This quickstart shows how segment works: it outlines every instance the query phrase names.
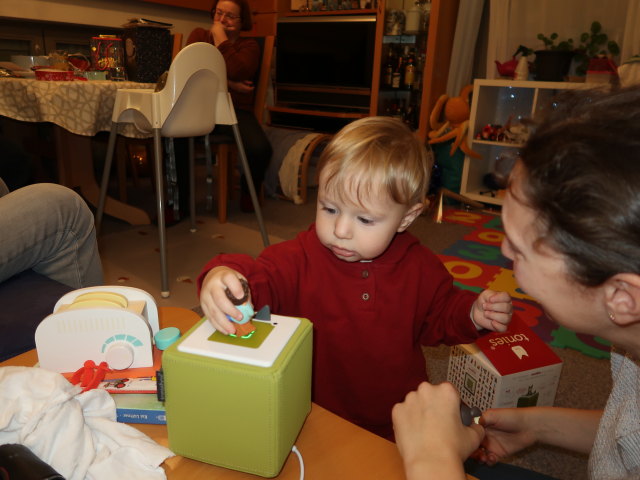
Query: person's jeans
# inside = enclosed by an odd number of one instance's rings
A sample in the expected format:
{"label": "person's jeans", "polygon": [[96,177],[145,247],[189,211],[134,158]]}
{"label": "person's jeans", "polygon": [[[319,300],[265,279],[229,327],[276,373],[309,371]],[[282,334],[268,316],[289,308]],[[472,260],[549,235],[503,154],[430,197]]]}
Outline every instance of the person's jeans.
{"label": "person's jeans", "polygon": [[84,201],[75,191],[61,185],[46,183],[29,185],[10,192],[0,178],[0,282],[29,269],[73,288],[79,288],[103,284],[103,273],[97,245],[93,214]]}

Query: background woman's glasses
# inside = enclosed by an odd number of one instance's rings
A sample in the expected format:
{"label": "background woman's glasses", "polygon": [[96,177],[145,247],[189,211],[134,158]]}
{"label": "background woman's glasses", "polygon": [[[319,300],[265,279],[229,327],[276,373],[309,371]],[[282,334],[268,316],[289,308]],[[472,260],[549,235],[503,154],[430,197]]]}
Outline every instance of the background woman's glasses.
{"label": "background woman's glasses", "polygon": [[214,12],[215,16],[219,17],[221,19],[226,18],[230,20],[236,20],[240,18],[240,16],[226,12],[223,11],[217,8]]}

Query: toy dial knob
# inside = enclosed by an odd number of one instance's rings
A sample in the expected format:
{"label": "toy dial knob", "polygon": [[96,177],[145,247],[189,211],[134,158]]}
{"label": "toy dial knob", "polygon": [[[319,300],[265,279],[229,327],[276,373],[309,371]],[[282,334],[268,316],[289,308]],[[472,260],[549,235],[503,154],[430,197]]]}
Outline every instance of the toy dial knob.
{"label": "toy dial knob", "polygon": [[105,357],[110,369],[117,370],[123,370],[128,368],[133,364],[134,356],[133,346],[126,342],[116,342],[108,347]]}

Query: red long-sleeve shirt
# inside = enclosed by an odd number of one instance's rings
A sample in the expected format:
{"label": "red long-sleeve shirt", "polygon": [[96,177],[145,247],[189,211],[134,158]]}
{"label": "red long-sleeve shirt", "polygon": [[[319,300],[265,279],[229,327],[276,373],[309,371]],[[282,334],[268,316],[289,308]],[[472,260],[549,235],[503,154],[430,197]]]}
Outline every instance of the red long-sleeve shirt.
{"label": "red long-sleeve shirt", "polygon": [[[259,44],[252,38],[240,37],[233,42],[227,41],[223,42],[217,47],[222,54],[227,68],[227,79],[234,81],[251,81],[255,80],[259,67],[261,52]],[[235,108],[252,111],[254,104],[254,93],[243,93],[230,89],[232,100]],[[213,45],[213,39],[210,31],[202,28],[196,28],[190,34],[186,43],[187,45],[197,42],[205,42]]]}
{"label": "red long-sleeve shirt", "polygon": [[471,343],[478,337],[478,332],[470,318],[471,306],[478,295],[454,287],[452,277],[437,257],[408,232],[397,234],[390,246],[381,256],[371,261],[351,263],[340,260],[321,244],[313,225],[294,239],[267,247],[256,259],[240,254],[221,254],[209,261],[198,279],[199,289],[206,273],[215,266],[225,265],[242,273],[249,281],[253,304],[257,309],[269,304],[272,312],[283,315],[304,317],[312,321],[314,329],[313,376],[313,398],[316,403],[373,432],[388,438],[392,437],[391,410],[394,404],[403,400],[406,394],[427,379],[425,361],[421,345]]}

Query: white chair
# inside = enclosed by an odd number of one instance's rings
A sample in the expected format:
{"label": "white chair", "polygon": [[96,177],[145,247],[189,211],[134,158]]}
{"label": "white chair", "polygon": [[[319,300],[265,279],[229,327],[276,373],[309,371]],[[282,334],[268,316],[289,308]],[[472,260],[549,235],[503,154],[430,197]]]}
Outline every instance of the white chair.
{"label": "white chair", "polygon": [[199,42],[187,46],[176,55],[170,67],[164,87],[158,91],[150,89],[121,89],[117,91],[112,117],[112,123],[107,150],[96,217],[96,229],[100,230],[118,127],[118,123],[132,123],[142,132],[153,133],[154,143],[155,173],[161,272],[161,296],[167,298],[170,294],[168,280],[165,224],[164,215],[163,160],[160,137],[189,137],[189,169],[191,194],[190,201],[191,231],[195,231],[195,197],[193,137],[209,134],[217,124],[231,125],[255,210],[264,245],[269,244],[259,204],[241,139],[231,98],[228,92],[226,67],[222,54],[211,44]]}

